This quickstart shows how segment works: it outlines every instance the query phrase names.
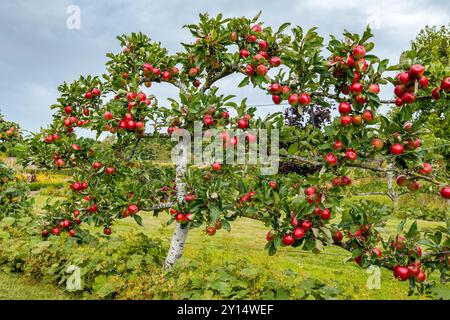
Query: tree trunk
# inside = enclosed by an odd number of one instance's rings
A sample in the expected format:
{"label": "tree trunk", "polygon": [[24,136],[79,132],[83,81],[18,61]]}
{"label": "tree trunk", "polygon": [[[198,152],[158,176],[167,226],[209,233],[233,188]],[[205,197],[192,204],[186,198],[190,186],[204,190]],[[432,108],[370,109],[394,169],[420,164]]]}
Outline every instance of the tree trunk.
{"label": "tree trunk", "polygon": [[389,162],[387,167],[388,171],[387,174],[388,194],[389,197],[392,201],[394,214],[396,212],[398,205],[398,194],[394,191],[393,184],[394,176],[392,171],[393,167],[392,163],[390,162]]}
{"label": "tree trunk", "polygon": [[[163,266],[166,270],[170,270],[178,259],[182,256],[186,240],[187,239],[188,229],[186,225],[184,227],[179,223],[177,222],[171,242],[170,246],[169,251],[165,260]],[[187,159],[188,155],[186,150],[179,149],[184,154],[179,156],[177,161],[176,172],[176,181],[177,199],[178,203],[182,202],[186,194],[185,189],[185,184],[183,180],[184,175],[186,171],[187,163]]]}

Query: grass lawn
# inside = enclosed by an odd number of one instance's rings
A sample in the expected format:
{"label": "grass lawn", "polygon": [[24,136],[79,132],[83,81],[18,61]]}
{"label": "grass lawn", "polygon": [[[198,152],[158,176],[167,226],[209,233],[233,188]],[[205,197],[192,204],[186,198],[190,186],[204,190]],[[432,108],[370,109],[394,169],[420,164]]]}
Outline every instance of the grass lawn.
{"label": "grass lawn", "polygon": [[51,285],[44,284],[28,278],[18,275],[20,274],[4,273],[0,273],[0,300],[8,299],[9,300],[61,300],[74,299],[75,296],[69,294],[62,290]]}
{"label": "grass lawn", "polygon": [[[267,230],[260,222],[245,218],[233,222],[231,232],[220,230],[212,237],[205,234],[203,229],[195,229],[190,231],[183,259],[202,259],[206,256],[211,257],[214,264],[221,264],[229,260],[246,259],[257,268],[269,269],[275,274],[280,273],[288,269],[295,271],[300,278],[311,277],[331,285],[338,285],[342,292],[341,299],[417,299],[407,296],[408,283],[393,279],[392,272],[385,269],[381,269],[381,289],[367,289],[368,274],[365,269],[359,267],[354,263],[344,261],[349,257],[349,253],[342,249],[334,246],[326,248],[322,254],[302,253],[292,248],[282,248],[274,257],[269,257],[264,248],[266,242],[265,237]],[[2,274],[0,278],[0,299],[65,299],[73,297],[50,287],[37,283],[32,283],[16,276]],[[127,218],[116,223],[113,227],[113,232],[117,234],[128,232],[143,232],[151,237],[158,237],[170,241],[174,225],[166,226],[167,214],[162,214],[158,217],[154,217],[149,213],[144,213],[143,218],[144,227],[138,226],[133,219]],[[400,219],[391,218],[384,231],[387,234],[393,234]],[[418,220],[419,229],[436,227],[445,223],[431,222]],[[36,195],[36,213],[45,201],[45,196]],[[92,228],[92,231],[99,233],[103,230]],[[15,288],[9,292],[6,288]]]}

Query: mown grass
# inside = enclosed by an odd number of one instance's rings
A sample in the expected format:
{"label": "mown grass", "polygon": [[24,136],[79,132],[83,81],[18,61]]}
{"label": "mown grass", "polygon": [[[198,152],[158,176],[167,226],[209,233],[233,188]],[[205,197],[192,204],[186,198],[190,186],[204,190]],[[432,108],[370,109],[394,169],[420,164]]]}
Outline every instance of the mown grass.
{"label": "mown grass", "polygon": [[[318,255],[311,253],[303,253],[293,248],[283,248],[274,256],[270,257],[264,249],[267,228],[258,221],[242,218],[232,224],[232,231],[219,230],[214,237],[206,235],[203,229],[195,229],[190,231],[183,258],[196,260],[203,259],[205,255],[211,258],[213,264],[220,265],[229,260],[246,259],[257,268],[262,268],[277,274],[289,269],[294,270],[300,278],[312,277],[330,285],[336,285],[342,290],[340,299],[417,299],[417,297],[407,297],[408,283],[400,282],[392,278],[392,271],[381,269],[381,289],[371,289],[367,287],[368,275],[365,269],[361,268],[352,262],[345,262],[350,256],[348,252],[335,246],[327,247],[324,252]],[[162,214],[156,218],[149,213],[143,213],[143,228],[136,224],[133,219],[128,218],[119,221],[113,227],[113,232],[117,234],[129,232],[142,232],[151,237],[158,237],[169,242],[173,233],[174,224],[167,226],[168,214]],[[10,275],[1,275],[0,280],[0,288],[7,288],[9,283],[17,281],[18,289],[10,293],[0,291],[0,299],[39,299],[39,297],[54,299],[59,299],[70,297],[57,290],[43,290],[40,283],[29,282]],[[401,221],[397,218],[391,218],[382,233],[391,234],[396,232],[397,224]],[[443,223],[418,220],[419,229],[431,229]],[[46,200],[46,196],[36,195],[35,212],[39,212]],[[100,234],[102,230],[89,227],[92,232]]]}
{"label": "mown grass", "polygon": [[31,279],[22,276],[18,274],[8,273],[0,273],[0,300],[63,300],[74,299],[75,296],[67,293],[61,289],[57,288],[52,285],[47,284]]}

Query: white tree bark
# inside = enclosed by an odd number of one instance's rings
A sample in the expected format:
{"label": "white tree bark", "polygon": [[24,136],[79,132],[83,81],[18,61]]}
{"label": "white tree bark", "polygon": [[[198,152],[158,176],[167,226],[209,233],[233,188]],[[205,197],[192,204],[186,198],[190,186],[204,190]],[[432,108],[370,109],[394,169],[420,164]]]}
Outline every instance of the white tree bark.
{"label": "white tree bark", "polygon": [[392,171],[393,167],[393,163],[389,162],[387,167],[388,171],[387,174],[388,194],[389,198],[391,199],[393,204],[393,207],[394,213],[397,209],[398,195],[395,191],[393,185],[394,176]]}
{"label": "white tree bark", "polygon": [[[163,267],[167,270],[171,269],[177,260],[182,256],[189,229],[185,225],[183,229],[181,224],[177,222],[168,253],[163,265]],[[187,159],[189,154],[186,149],[179,148],[178,151],[181,151],[182,155],[180,153],[177,161],[176,170],[176,181],[177,199],[178,203],[182,202],[186,194],[185,189],[185,184],[183,178],[186,171],[187,165]]]}

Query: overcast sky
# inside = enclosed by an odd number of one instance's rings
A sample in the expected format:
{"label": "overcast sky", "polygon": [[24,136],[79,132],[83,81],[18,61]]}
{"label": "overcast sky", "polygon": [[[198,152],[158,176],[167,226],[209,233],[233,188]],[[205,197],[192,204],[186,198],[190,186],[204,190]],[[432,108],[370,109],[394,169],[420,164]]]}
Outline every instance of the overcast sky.
{"label": "overcast sky", "polygon": [[[50,106],[57,97],[57,86],[65,81],[69,82],[83,75],[91,74],[96,75],[104,73],[105,53],[120,50],[116,35],[133,32],[142,31],[174,53],[181,49],[179,43],[192,41],[189,34],[181,25],[197,22],[198,13],[207,12],[213,15],[221,12],[226,16],[244,16],[253,17],[260,9],[263,13],[261,17],[265,24],[276,27],[286,21],[304,28],[318,26],[320,34],[326,37],[330,34],[340,35],[344,29],[360,33],[368,23],[372,24],[376,46],[374,53],[396,64],[400,53],[409,47],[410,42],[425,25],[447,25],[450,19],[450,1],[444,1],[361,1],[348,0],[332,1],[305,0],[301,1],[257,1],[179,0],[151,1],[147,0],[127,1],[100,0],[92,1],[63,0],[21,1],[0,1],[0,41],[2,48],[0,52],[0,111],[9,119],[20,123],[24,129],[35,131],[51,122]],[[247,89],[235,89],[241,75],[234,79],[222,80],[223,92],[237,94],[242,98],[247,96],[250,103],[271,103],[270,97],[259,91]],[[81,11],[81,29],[67,29],[66,22],[70,15],[66,9],[71,5],[78,5]],[[168,85],[152,86],[151,91],[165,98],[175,93]],[[264,111],[279,110],[281,106],[265,107]]]}

